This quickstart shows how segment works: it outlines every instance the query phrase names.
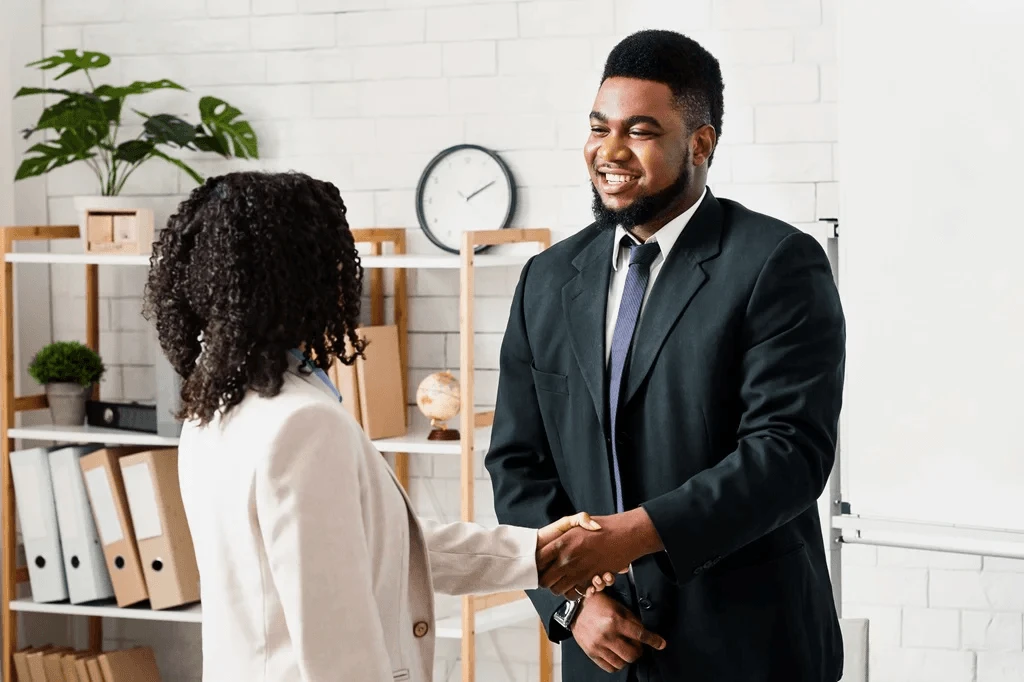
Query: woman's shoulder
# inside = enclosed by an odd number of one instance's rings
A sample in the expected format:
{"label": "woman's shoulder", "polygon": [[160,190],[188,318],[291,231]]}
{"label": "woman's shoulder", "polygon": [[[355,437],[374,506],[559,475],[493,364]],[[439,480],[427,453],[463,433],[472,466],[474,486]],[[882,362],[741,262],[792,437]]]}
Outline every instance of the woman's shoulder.
{"label": "woman's shoulder", "polygon": [[190,439],[229,441],[240,440],[267,447],[282,437],[295,439],[296,433],[312,427],[317,431],[330,433],[334,437],[343,437],[347,440],[357,439],[361,430],[348,413],[337,403],[333,402],[317,389],[311,387],[300,379],[288,376],[278,393],[272,396],[263,396],[253,391],[248,394],[226,414],[217,416],[208,426],[199,427],[192,423],[185,423],[182,435]]}

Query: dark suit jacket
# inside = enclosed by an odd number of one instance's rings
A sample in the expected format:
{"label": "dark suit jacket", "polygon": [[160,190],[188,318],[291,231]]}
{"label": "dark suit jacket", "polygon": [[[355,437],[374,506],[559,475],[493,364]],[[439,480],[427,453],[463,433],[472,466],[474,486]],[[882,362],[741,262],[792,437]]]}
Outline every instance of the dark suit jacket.
{"label": "dark suit jacket", "polygon": [[[647,649],[637,669],[641,680],[704,682],[833,682],[841,676],[843,654],[816,504],[833,466],[845,363],[845,320],[828,261],[816,239],[786,224],[714,196],[709,191],[661,268],[637,329],[620,405],[619,447],[625,508],[645,507],[666,548],[633,564],[639,616],[648,628],[668,640],[664,652]],[[492,478],[498,521],[537,527],[579,510],[596,515],[614,514],[604,342],[613,230],[593,225],[532,258],[521,273],[501,350],[496,412],[486,466]],[[602,672],[551,618],[563,600],[543,589],[529,593],[553,641],[563,641],[563,677],[568,682],[625,679]],[[624,575],[609,592],[627,604],[632,602]]]}

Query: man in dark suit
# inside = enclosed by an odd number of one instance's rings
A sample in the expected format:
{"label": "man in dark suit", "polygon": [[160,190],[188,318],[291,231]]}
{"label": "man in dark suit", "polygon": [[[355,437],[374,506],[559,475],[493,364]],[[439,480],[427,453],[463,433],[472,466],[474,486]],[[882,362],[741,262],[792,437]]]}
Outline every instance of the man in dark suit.
{"label": "man in dark suit", "polygon": [[[717,60],[689,38],[667,31],[644,31],[624,39],[609,55],[590,121],[592,131],[584,153],[594,183],[596,223],[531,259],[521,273],[502,346],[496,411],[487,463],[499,521],[538,527],[581,509],[595,515],[603,530],[565,534],[556,549],[571,555],[575,572],[566,580],[529,593],[552,640],[562,642],[564,681],[632,680],[661,682],[833,682],[841,677],[843,654],[816,504],[833,466],[845,362],[845,319],[827,258],[815,239],[782,222],[713,195],[705,183],[721,128],[724,88]],[[621,572],[609,590],[581,600],[588,578],[608,570]]]}

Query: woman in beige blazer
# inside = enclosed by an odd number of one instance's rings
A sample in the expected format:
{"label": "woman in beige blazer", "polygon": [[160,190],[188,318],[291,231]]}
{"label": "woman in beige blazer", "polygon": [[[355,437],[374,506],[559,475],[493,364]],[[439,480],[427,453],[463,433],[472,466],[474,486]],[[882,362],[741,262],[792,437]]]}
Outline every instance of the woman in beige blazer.
{"label": "woman in beige blazer", "polygon": [[[146,295],[146,316],[155,321],[161,347],[183,379],[179,455],[180,486],[200,568],[203,615],[203,679],[208,682],[431,681],[434,651],[434,593],[467,594],[539,587],[537,549],[575,524],[597,528],[584,514],[539,530],[506,526],[490,529],[467,523],[444,524],[418,519],[387,464],[346,410],[323,371],[332,356],[350,364],[364,348],[357,336],[362,274],[338,189],[303,175],[238,173],[210,179],[181,204],[155,243]],[[554,583],[557,564],[545,571],[545,585]],[[599,589],[613,580],[608,574],[590,589]]]}

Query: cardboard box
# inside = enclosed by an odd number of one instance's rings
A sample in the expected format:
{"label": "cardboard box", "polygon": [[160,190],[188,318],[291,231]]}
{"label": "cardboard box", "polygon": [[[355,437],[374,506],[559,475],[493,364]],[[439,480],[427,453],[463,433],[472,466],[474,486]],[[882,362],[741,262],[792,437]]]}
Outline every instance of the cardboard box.
{"label": "cardboard box", "polygon": [[396,325],[361,327],[357,334],[367,342],[363,358],[357,359],[355,364],[359,419],[364,430],[371,439],[389,438],[403,436],[407,433],[406,417],[407,413],[404,397],[398,330]]}

